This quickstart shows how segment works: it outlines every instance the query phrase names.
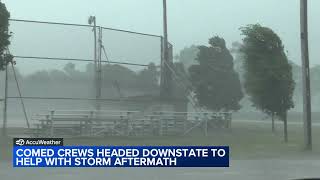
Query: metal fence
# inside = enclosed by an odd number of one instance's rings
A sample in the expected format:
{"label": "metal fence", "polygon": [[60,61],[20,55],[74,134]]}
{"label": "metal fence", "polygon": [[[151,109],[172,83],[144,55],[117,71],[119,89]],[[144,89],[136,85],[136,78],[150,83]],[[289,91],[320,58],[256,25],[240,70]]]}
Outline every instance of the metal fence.
{"label": "metal fence", "polygon": [[[164,42],[161,36],[97,26],[10,19],[10,27],[12,38],[10,49],[16,63],[7,69],[8,84],[6,85],[8,92],[5,96],[7,108],[4,118],[4,126],[31,127],[35,128],[32,132],[39,131],[41,135],[51,132],[50,136],[55,135],[55,131],[64,131],[69,128],[68,133],[74,131],[79,135],[83,135],[82,131],[92,130],[114,135],[183,135],[200,128],[199,132],[203,132],[207,135],[208,127],[230,127],[231,117],[230,113],[219,114],[206,112],[199,108],[193,96],[187,91],[187,87],[180,79],[172,63],[173,56],[172,52],[173,46],[169,44],[168,60],[164,60]],[[182,98],[171,97],[165,100],[161,99],[159,86],[169,88],[183,88],[175,89]],[[124,121],[122,115],[111,116],[102,116],[103,112],[113,113],[118,112],[135,112],[133,116]],[[69,112],[85,112],[95,112],[93,116],[86,116],[81,119],[81,113],[75,114]],[[190,103],[197,112],[188,112],[188,103]],[[69,113],[52,115],[51,112],[61,112],[62,109]],[[26,123],[22,122],[24,116]],[[165,78],[159,76],[165,74]],[[154,115],[158,112],[162,112],[158,115]],[[31,117],[43,117],[40,119]],[[55,124],[60,121],[63,124]],[[76,118],[76,122],[72,121]]]}
{"label": "metal fence", "polygon": [[[12,34],[10,49],[16,63],[14,67],[18,83],[15,80],[12,67],[8,68],[8,92],[7,97],[9,126],[26,126],[22,119],[24,113],[20,100],[22,99],[26,108],[26,113],[28,120],[33,113],[50,109],[95,109],[97,104],[107,110],[138,110],[146,106],[145,101],[151,98],[135,98],[157,96],[159,92],[159,69],[161,63],[163,38],[161,36],[124,30],[88,25],[10,19],[10,30]],[[97,82],[97,73],[100,77],[100,86]],[[101,63],[100,68],[96,68],[97,61]],[[17,84],[21,91],[21,98],[18,91]],[[98,34],[94,38],[94,30]],[[100,89],[100,96],[98,91]]]}

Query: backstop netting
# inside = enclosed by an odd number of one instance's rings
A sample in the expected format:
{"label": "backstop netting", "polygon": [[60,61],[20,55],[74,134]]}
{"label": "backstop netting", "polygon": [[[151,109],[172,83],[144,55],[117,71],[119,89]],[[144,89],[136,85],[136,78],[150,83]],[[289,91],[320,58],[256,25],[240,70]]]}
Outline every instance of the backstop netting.
{"label": "backstop netting", "polygon": [[[95,66],[94,59],[95,48],[93,27],[88,25],[38,22],[32,21],[10,20],[10,29],[12,36],[10,50],[16,62],[15,71],[22,98],[25,104],[27,115],[30,120],[32,114],[37,113],[51,109],[88,110],[95,108],[96,100]],[[101,109],[106,110],[138,110],[139,106],[144,106],[140,97],[156,96],[159,92],[159,82],[162,39],[160,36],[127,31],[109,28],[97,27],[97,43],[96,47],[97,51],[97,58],[101,57],[101,95],[100,99]],[[10,65],[8,71],[8,126],[25,126],[24,118],[19,94],[12,67]],[[102,46],[99,53],[99,30],[101,30],[101,42]],[[1,88],[2,94],[5,88]],[[4,84],[2,79],[0,84]]]}

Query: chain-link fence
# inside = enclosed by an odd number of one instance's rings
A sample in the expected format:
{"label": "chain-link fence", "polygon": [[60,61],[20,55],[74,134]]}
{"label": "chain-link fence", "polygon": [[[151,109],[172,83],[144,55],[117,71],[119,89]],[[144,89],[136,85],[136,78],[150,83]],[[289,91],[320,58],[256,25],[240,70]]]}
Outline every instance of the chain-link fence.
{"label": "chain-link fence", "polygon": [[[23,111],[20,100],[22,99],[26,108],[27,117],[30,118],[32,114],[50,109],[94,109],[97,102],[96,88],[101,88],[101,96],[99,96],[101,109],[108,110],[138,110],[145,105],[146,101],[159,94],[160,74],[160,64],[162,56],[162,36],[116,29],[87,25],[46,22],[19,20],[11,19],[10,24],[10,30],[12,34],[10,49],[15,58],[16,64],[14,68],[18,82],[15,81],[13,70],[10,65],[8,72],[8,117],[9,121],[8,126],[24,126]],[[95,67],[95,56],[101,63],[101,73]],[[98,72],[101,76],[101,84],[97,85],[95,77]],[[21,99],[17,86],[18,84],[21,91]],[[98,35],[95,39],[94,30]],[[1,88],[2,94],[5,89]]]}

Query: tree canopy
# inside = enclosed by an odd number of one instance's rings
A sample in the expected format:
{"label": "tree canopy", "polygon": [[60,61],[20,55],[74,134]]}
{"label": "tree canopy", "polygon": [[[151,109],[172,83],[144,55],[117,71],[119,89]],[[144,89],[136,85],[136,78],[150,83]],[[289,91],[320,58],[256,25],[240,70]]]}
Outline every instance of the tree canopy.
{"label": "tree canopy", "polygon": [[244,55],[245,80],[244,85],[247,93],[250,97],[252,102],[255,107],[266,113],[276,113],[277,115],[281,115],[294,106],[293,100],[292,99],[295,83],[292,78],[292,68],[284,51],[284,47],[280,38],[277,34],[273,32],[270,28],[264,27],[258,24],[250,25],[241,28],[242,34],[245,36],[243,40],[243,45],[241,49]]}
{"label": "tree canopy", "polygon": [[5,4],[0,1],[0,70],[4,70],[4,69],[8,63],[12,61],[12,56],[5,53],[6,48],[7,48],[10,43],[9,39],[10,37],[9,29],[8,28],[9,24],[9,20],[10,14],[7,9],[5,5]]}
{"label": "tree canopy", "polygon": [[186,70],[192,65],[198,63],[194,60],[197,58],[198,51],[199,53],[199,48],[195,45],[191,45],[190,47],[186,47],[179,52],[179,56],[178,54],[177,57],[181,63],[182,63]]}
{"label": "tree canopy", "polygon": [[147,89],[153,89],[158,88],[159,75],[160,75],[159,71],[157,69],[156,65],[154,63],[150,63],[147,68],[144,69],[139,72],[138,73],[137,77],[138,79],[137,86],[145,87]]}
{"label": "tree canopy", "polygon": [[274,132],[274,115],[277,115],[284,123],[284,134],[285,142],[288,142],[287,121],[287,111],[294,107],[293,96],[295,84],[292,75],[292,67],[284,51],[284,47],[280,38],[274,31],[267,27],[263,27],[257,23],[253,25],[250,25],[240,28],[244,37],[241,49],[244,55],[244,60],[245,78],[244,86],[246,91],[249,96],[251,101],[256,108],[269,115],[272,117],[272,128]]}
{"label": "tree canopy", "polygon": [[239,110],[240,108],[239,101],[242,99],[243,95],[238,74],[234,71],[233,66],[233,58],[226,46],[225,40],[218,36],[209,39],[209,46],[199,46],[199,52],[196,59],[197,63],[196,65],[192,65],[189,69],[190,76],[194,89],[194,91],[200,105],[201,106],[211,110],[219,111],[222,110]]}
{"label": "tree canopy", "polygon": [[173,96],[178,99],[186,100],[187,99],[187,95],[191,89],[192,87],[191,88],[189,77],[182,62],[175,62],[173,65],[174,73],[175,71],[174,78],[176,82],[176,83],[173,84]]}
{"label": "tree canopy", "polygon": [[[145,68],[138,71],[134,71],[124,66],[115,64],[104,64],[102,67],[102,87],[112,87],[116,83],[122,88],[136,89],[145,91],[159,89],[159,71],[154,63],[150,63],[148,67]],[[94,74],[93,70],[94,64],[90,63],[86,65],[86,69],[83,71],[79,70],[75,63],[68,63],[61,69],[40,70],[24,76],[20,75],[23,79],[29,83],[48,83],[46,84],[55,83],[59,83],[70,84],[70,82],[74,83],[85,84],[93,80],[92,79]]]}

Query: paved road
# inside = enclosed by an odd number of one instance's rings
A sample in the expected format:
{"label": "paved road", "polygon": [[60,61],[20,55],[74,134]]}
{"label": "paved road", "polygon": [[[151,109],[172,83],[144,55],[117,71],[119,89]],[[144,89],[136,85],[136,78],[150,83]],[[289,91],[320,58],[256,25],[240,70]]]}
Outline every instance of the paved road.
{"label": "paved road", "polygon": [[102,179],[119,180],[121,179],[144,180],[210,180],[208,179],[223,180],[280,180],[295,179],[303,177],[320,177],[320,160],[272,160],[237,160],[231,161],[231,168],[12,168],[10,163],[6,162],[0,162],[0,179],[3,180],[89,180]]}

